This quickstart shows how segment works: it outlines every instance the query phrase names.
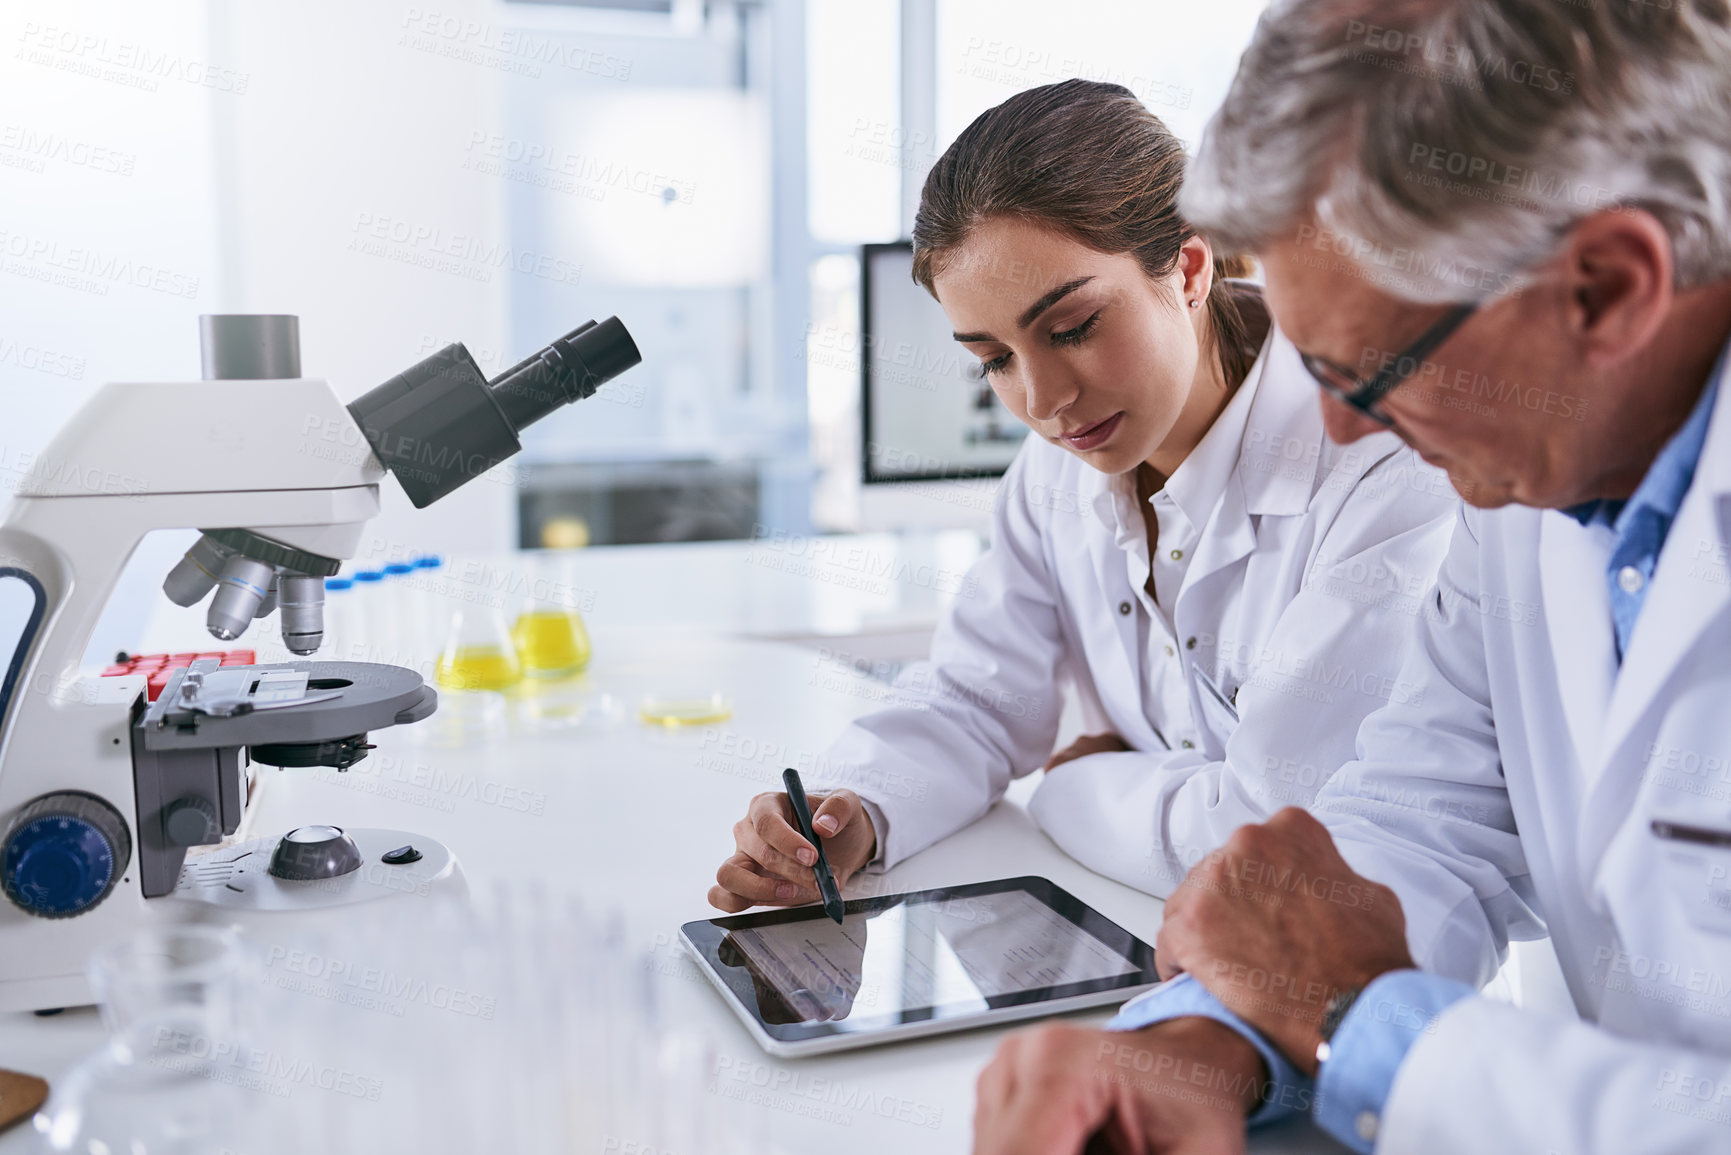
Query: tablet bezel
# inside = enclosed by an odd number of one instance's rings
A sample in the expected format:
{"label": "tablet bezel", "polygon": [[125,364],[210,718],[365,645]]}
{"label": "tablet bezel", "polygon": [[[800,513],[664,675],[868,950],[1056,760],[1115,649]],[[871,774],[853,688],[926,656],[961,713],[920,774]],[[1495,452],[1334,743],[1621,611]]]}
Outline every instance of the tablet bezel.
{"label": "tablet bezel", "polygon": [[975,1024],[999,1011],[1045,1003],[1074,1005],[1075,1000],[1122,990],[1142,989],[1158,983],[1154,948],[1051,881],[1040,876],[1020,876],[984,882],[848,900],[844,914],[874,914],[896,905],[980,897],[1019,890],[1025,892],[1100,942],[1137,969],[1125,974],[1101,979],[1033,988],[987,998],[984,1011],[976,1002],[909,1008],[862,1018],[808,1023],[772,1023],[763,1019],[748,966],[723,963],[718,956],[721,943],[730,932],[827,918],[819,905],[770,910],[685,923],[682,934],[714,981],[726,994],[754,1031],[783,1046],[891,1032],[921,1024],[937,1024],[956,1019],[958,1026]]}

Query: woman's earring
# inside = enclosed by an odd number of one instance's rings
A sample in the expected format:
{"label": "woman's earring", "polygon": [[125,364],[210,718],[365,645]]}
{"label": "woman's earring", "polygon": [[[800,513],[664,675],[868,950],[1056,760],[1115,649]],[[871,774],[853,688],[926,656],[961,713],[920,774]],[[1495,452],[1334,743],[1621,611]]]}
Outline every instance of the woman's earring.
{"label": "woman's earring", "polygon": [[1189,301],[1189,307],[1192,309],[1200,308],[1202,303],[1200,299],[1193,299]]}

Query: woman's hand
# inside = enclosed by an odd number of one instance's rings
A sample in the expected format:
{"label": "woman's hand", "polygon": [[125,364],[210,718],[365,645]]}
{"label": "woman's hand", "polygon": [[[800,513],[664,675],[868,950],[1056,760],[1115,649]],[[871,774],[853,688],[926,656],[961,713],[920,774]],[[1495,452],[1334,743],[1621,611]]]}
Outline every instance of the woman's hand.
{"label": "woman's hand", "polygon": [[[822,901],[815,878],[816,849],[799,833],[791,803],[786,793],[763,793],[752,798],[747,815],[734,826],[737,851],[722,864],[707,898],[711,905],[734,914],[756,905],[798,905]],[[815,807],[812,818],[839,890],[876,854],[876,834],[860,799],[853,791],[842,789],[825,795],[811,794],[807,798]]]}
{"label": "woman's hand", "polygon": [[1131,749],[1118,735],[1108,733],[1080,737],[1064,749],[1053,754],[1044,766],[1043,770],[1050,771],[1061,764],[1092,754],[1106,752],[1125,752]]}

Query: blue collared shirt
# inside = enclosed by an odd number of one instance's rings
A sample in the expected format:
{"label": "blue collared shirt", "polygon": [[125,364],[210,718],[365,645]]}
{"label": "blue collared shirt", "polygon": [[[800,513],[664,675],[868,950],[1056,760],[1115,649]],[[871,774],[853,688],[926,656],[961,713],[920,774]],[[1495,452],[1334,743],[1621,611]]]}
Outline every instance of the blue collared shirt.
{"label": "blue collared shirt", "polygon": [[1380,975],[1360,993],[1334,1033],[1330,1058],[1321,1065],[1316,1082],[1313,1117],[1317,1125],[1353,1150],[1365,1155],[1373,1151],[1394,1079],[1408,1052],[1422,1036],[1431,1032],[1438,1017],[1452,1005],[1477,993],[1471,985],[1415,970],[1399,970]]}
{"label": "blue collared shirt", "polygon": [[1412,969],[1381,975],[1360,993],[1334,1034],[1332,1054],[1314,1082],[1299,1071],[1264,1038],[1187,974],[1130,1000],[1106,1026],[1112,1030],[1135,1030],[1171,1019],[1196,1016],[1222,1022],[1249,1041],[1266,1063],[1270,1077],[1257,1109],[1249,1116],[1248,1125],[1255,1126],[1310,1111],[1317,1125],[1360,1155],[1373,1151],[1383,1111],[1396,1074],[1408,1051],[1449,1006],[1476,993],[1469,985]]}
{"label": "blue collared shirt", "polygon": [[1606,524],[1613,532],[1613,547],[1608,564],[1607,579],[1619,663],[1627,650],[1665,539],[1694,477],[1704,444],[1726,358],[1724,351],[1684,425],[1667,442],[1649,468],[1633,495],[1625,501],[1606,499],[1589,502],[1565,510],[1583,525]]}

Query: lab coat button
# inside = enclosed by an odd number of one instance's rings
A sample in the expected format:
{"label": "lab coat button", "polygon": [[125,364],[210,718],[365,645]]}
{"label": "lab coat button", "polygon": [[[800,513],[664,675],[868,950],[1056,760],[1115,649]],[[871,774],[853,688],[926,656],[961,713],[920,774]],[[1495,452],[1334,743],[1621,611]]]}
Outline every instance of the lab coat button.
{"label": "lab coat button", "polygon": [[1198,639],[1193,636],[1186,640],[1186,650],[1196,650],[1198,643]]}
{"label": "lab coat button", "polygon": [[1632,594],[1640,591],[1645,583],[1644,577],[1636,567],[1628,565],[1619,570],[1617,577],[1618,586],[1624,591]]}
{"label": "lab coat button", "polygon": [[1173,561],[1177,561],[1182,560],[1184,554],[1181,549],[1172,549],[1170,555]]}
{"label": "lab coat button", "polygon": [[1186,739],[1181,741],[1181,747],[1187,749],[1192,749],[1196,746],[1192,740]]}
{"label": "lab coat button", "polygon": [[1122,615],[1126,616],[1130,614],[1132,610],[1132,604],[1128,601],[1119,602],[1118,608],[1118,612]]}
{"label": "lab coat button", "polygon": [[1170,644],[1166,644],[1164,647],[1164,651],[1167,656],[1170,657],[1175,655],[1175,648]]}
{"label": "lab coat button", "polygon": [[1359,1137],[1366,1142],[1374,1142],[1379,1128],[1379,1120],[1374,1112],[1367,1110],[1359,1112],[1354,1121],[1355,1130]]}

